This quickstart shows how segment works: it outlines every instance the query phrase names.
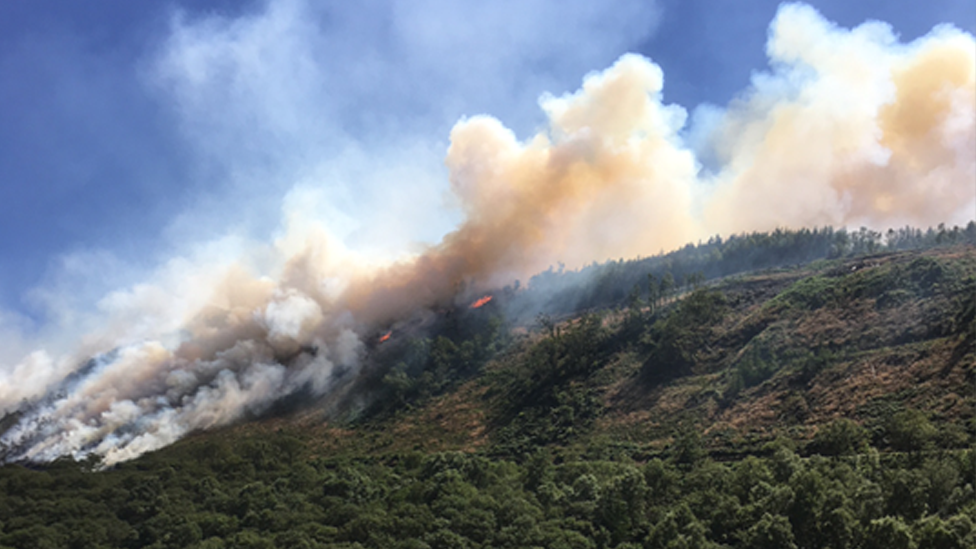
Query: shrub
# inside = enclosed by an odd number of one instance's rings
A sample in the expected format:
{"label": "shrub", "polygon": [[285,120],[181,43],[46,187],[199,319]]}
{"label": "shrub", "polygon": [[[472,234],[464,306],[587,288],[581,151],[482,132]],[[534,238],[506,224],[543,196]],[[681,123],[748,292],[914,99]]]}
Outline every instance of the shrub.
{"label": "shrub", "polygon": [[913,409],[907,409],[892,416],[886,427],[887,440],[895,450],[910,452],[921,451],[928,448],[938,433],[928,420],[923,412]]}
{"label": "shrub", "polygon": [[812,452],[827,456],[833,456],[850,455],[864,450],[867,446],[868,434],[865,429],[850,419],[842,418],[830,423],[818,430],[811,444]]}

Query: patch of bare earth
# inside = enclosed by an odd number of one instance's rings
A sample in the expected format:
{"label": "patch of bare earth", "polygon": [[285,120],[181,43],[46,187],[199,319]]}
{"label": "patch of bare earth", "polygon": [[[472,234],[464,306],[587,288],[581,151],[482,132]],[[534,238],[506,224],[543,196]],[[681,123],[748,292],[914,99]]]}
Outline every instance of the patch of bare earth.
{"label": "patch of bare earth", "polygon": [[894,395],[905,395],[902,399],[906,406],[922,409],[933,409],[936,403],[943,403],[941,413],[953,416],[965,413],[965,400],[958,397],[959,393],[972,392],[965,378],[965,366],[962,362],[948,369],[944,368],[951,358],[952,341],[941,341],[920,349],[906,349],[896,353],[877,353],[858,361],[839,371],[825,373],[817,378],[807,394],[811,404],[811,422],[821,422],[838,417],[853,417],[858,410],[871,401]]}
{"label": "patch of bare earth", "polygon": [[454,392],[439,398],[426,407],[415,417],[400,423],[394,431],[405,440],[412,441],[414,448],[418,445],[424,449],[474,451],[487,443],[485,412],[480,403],[487,388],[478,386],[471,381]]}

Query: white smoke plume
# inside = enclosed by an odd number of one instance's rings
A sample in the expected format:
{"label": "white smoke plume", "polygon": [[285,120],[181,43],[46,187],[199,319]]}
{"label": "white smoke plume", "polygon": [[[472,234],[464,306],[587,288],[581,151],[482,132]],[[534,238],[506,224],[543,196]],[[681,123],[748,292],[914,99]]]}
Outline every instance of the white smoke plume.
{"label": "white smoke plume", "polygon": [[11,366],[0,367],[0,408],[23,414],[0,438],[11,459],[50,460],[63,455],[98,455],[108,466],[169,444],[192,431],[229,424],[302,390],[319,396],[331,390],[340,371],[354,377],[365,352],[364,340],[420,309],[450,304],[459,288],[487,289],[534,273],[558,261],[575,268],[591,261],[653,253],[718,233],[818,225],[886,227],[967,221],[976,213],[976,43],[973,36],[945,25],[910,43],[901,43],[886,24],[871,21],[851,30],[836,27],[804,4],[785,4],[771,24],[767,49],[772,71],[755,75],[752,87],[693,133],[720,165],[706,172],[687,141],[687,110],[663,103],[664,74],[649,58],[626,54],[608,69],[587,75],[577,93],[540,98],[547,126],[523,141],[496,118],[480,115],[460,120],[451,131],[446,163],[452,196],[462,212],[462,221],[438,243],[388,260],[347,248],[343,240],[301,206],[314,198],[307,185],[295,189],[286,203],[278,239],[267,245],[229,241],[202,247],[194,256],[172,260],[144,283],[113,292],[98,302],[99,320],[68,352],[33,351]]}
{"label": "white smoke plume", "polygon": [[974,110],[976,106],[976,55],[972,36],[945,25],[908,44],[900,44],[888,25],[872,21],[849,31],[830,24],[808,6],[792,3],[781,8],[771,27],[767,50],[774,72],[756,77],[753,88],[730,108],[713,138],[724,169],[713,178],[715,187],[705,206],[711,229],[723,232],[768,228],[776,225],[806,226],[822,224],[882,227],[943,222],[966,223],[976,212]]}

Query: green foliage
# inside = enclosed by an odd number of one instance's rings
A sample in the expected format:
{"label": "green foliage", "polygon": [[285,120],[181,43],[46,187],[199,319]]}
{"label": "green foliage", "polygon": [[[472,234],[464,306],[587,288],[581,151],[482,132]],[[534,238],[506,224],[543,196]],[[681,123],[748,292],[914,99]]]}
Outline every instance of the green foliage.
{"label": "green foliage", "polygon": [[928,549],[963,549],[966,545],[965,537],[967,528],[956,530],[948,523],[937,516],[929,516],[917,523],[914,528],[914,537],[919,547],[924,547]]}
{"label": "green foliage", "polygon": [[837,271],[811,276],[798,281],[772,301],[769,305],[804,310],[814,310],[824,307],[842,307],[856,299],[870,298],[875,300],[878,308],[894,307],[914,298],[926,297],[951,290],[949,283],[954,277],[951,269],[941,260],[923,256],[905,264],[875,266],[871,264],[853,265],[846,271]]}
{"label": "green foliage", "polygon": [[489,315],[470,315],[456,320],[450,325],[439,327],[439,335],[432,338],[409,338],[394,345],[391,350],[379,353],[379,360],[392,362],[380,379],[380,390],[387,398],[376,400],[375,416],[392,413],[406,405],[417,405],[457,387],[461,383],[478,374],[486,363],[507,345],[506,329],[500,317]]}
{"label": "green foliage", "polygon": [[676,463],[686,465],[692,465],[698,463],[706,457],[706,452],[697,429],[690,427],[684,427],[678,433],[673,444],[670,449],[672,458]]}
{"label": "green foliage", "polygon": [[788,306],[797,307],[804,309],[813,310],[820,308],[838,299],[839,291],[837,287],[836,280],[818,275],[802,279],[794,284],[787,290],[781,294],[772,302],[773,304],[782,303]]}
{"label": "green foliage", "polygon": [[785,517],[766,513],[743,535],[743,546],[750,549],[796,549],[794,537],[790,523]]}
{"label": "green foliage", "polygon": [[961,283],[955,305],[955,310],[947,333],[954,335],[962,335],[971,338],[976,332],[976,277],[969,276]]}
{"label": "green foliage", "polygon": [[[230,547],[361,548],[414,547],[549,547],[566,548],[633,547],[696,548],[749,547],[861,549],[873,547],[969,548],[973,541],[971,452],[935,454],[922,461],[895,458],[872,462],[869,455],[801,458],[781,444],[767,456],[719,464],[700,455],[692,429],[680,436],[668,460],[653,458],[643,463],[574,457],[539,449],[522,462],[454,451],[424,455],[375,455],[346,459],[321,457],[303,441],[284,432],[214,444],[213,440],[188,441],[112,470],[86,473],[64,461],[42,471],[7,465],[0,469],[0,547],[226,548]],[[224,458],[265,462],[241,475],[224,475],[218,462],[202,462],[198,457],[218,450]],[[850,426],[837,421],[823,431],[850,435]],[[290,455],[276,450],[265,456],[263,449],[290,448]],[[29,487],[27,491],[11,491],[12,486]]]}
{"label": "green foliage", "polygon": [[528,455],[541,445],[567,442],[589,429],[602,410],[602,406],[594,390],[582,381],[592,375],[603,365],[607,355],[607,332],[599,315],[588,314],[565,326],[557,326],[547,317],[540,317],[540,325],[545,335],[525,353],[525,359],[507,368],[492,373],[488,380],[498,401],[495,422],[501,426],[496,435],[496,450],[513,455]]}
{"label": "green foliage", "polygon": [[855,454],[863,451],[867,448],[868,434],[865,429],[850,419],[841,418],[824,426],[818,430],[810,446],[811,451],[827,456],[838,456]]}
{"label": "green foliage", "polygon": [[686,504],[681,504],[674,510],[667,513],[651,530],[644,545],[653,549],[685,549],[714,547],[715,544],[707,540],[707,529],[698,519]]}
{"label": "green foliage", "polygon": [[734,397],[743,389],[758,385],[770,378],[780,369],[781,365],[780,359],[767,347],[759,341],[745,348],[735,363],[728,397]]}
{"label": "green foliage", "polygon": [[930,448],[937,432],[923,412],[913,409],[909,409],[893,414],[886,427],[887,440],[894,449],[901,451],[921,451]]}
{"label": "green foliage", "polygon": [[726,300],[721,292],[700,288],[681,300],[670,314],[654,323],[642,339],[647,354],[641,374],[646,381],[656,382],[691,373],[711,327],[720,321],[727,312]]}
{"label": "green foliage", "polygon": [[871,521],[865,532],[865,538],[862,549],[912,549],[916,547],[910,528],[901,520],[897,517],[888,516],[883,518]]}

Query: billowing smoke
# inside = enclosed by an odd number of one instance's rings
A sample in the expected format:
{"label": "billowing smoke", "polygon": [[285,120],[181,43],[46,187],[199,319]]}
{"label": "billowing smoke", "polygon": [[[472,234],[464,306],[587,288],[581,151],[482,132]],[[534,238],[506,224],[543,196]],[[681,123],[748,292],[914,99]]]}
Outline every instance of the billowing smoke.
{"label": "billowing smoke", "polygon": [[711,229],[724,232],[767,228],[778,225],[864,225],[883,228],[906,223],[965,222],[976,213],[974,110],[976,106],[976,54],[972,36],[950,27],[939,27],[910,44],[900,44],[887,25],[873,21],[848,32],[825,21],[811,7],[795,4],[782,7],[772,25],[767,51],[775,73],[756,77],[753,88],[730,107],[714,134],[714,146],[724,166],[711,182],[715,186],[704,207]]}
{"label": "billowing smoke", "polygon": [[[944,26],[910,43],[901,43],[884,23],[867,23],[852,30],[837,28],[804,4],[783,5],[772,24],[767,49],[772,71],[755,75],[752,86],[723,111],[713,109],[687,129],[687,110],[663,102],[664,74],[650,59],[627,54],[606,70],[586,76],[579,92],[539,100],[549,125],[524,141],[490,116],[472,116],[455,124],[446,158],[452,194],[463,214],[462,222],[437,244],[386,262],[348,249],[341,240],[302,213],[300,190],[287,202],[280,236],[271,245],[217,244],[188,259],[173,259],[148,282],[109,294],[98,303],[103,319],[66,353],[34,352],[0,372],[0,409],[20,412],[15,423],[0,438],[11,459],[50,460],[62,455],[98,455],[109,465],[164,446],[193,431],[229,424],[298,393],[325,395],[341,380],[354,378],[366,352],[364,343],[418,310],[451,304],[461,288],[470,294],[511,282],[560,262],[572,268],[594,261],[653,253],[718,233],[818,225],[885,227],[967,221],[976,211],[976,46],[973,36]],[[715,158],[708,169],[697,159]]]}
{"label": "billowing smoke", "polygon": [[976,213],[976,47],[972,36],[944,26],[909,44],[899,44],[888,25],[871,22],[849,31],[833,26],[807,5],[789,4],[781,8],[771,27],[768,51],[774,73],[763,75],[713,123],[707,144],[720,158],[721,168],[707,174],[682,138],[687,111],[662,102],[663,73],[650,59],[627,54],[605,71],[586,76],[580,91],[563,97],[544,96],[540,101],[550,126],[522,142],[498,120],[483,115],[460,121],[453,129],[447,159],[452,190],[464,209],[465,222],[416,260],[384,270],[349,289],[353,303],[395,304],[399,315],[416,306],[414,295],[447,300],[459,279],[490,287],[560,262],[574,268],[593,261],[671,249],[711,234],[790,227],[867,225],[878,228],[969,221]]}

